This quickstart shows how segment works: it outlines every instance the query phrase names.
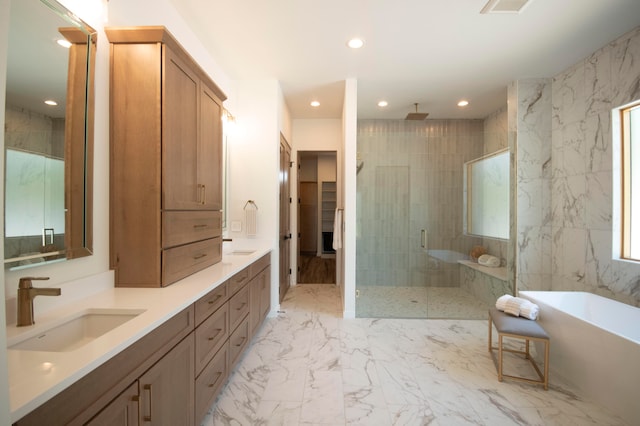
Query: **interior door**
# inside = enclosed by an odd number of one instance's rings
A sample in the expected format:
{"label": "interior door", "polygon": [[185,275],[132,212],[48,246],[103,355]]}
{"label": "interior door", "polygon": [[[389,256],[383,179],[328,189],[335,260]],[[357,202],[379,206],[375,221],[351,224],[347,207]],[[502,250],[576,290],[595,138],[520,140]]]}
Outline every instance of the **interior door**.
{"label": "interior door", "polygon": [[290,265],[290,243],[291,239],[290,226],[290,205],[291,201],[290,194],[290,172],[291,162],[290,164],[291,148],[282,134],[280,137],[280,200],[279,261],[279,300],[281,303],[290,285],[290,276],[291,272]]}

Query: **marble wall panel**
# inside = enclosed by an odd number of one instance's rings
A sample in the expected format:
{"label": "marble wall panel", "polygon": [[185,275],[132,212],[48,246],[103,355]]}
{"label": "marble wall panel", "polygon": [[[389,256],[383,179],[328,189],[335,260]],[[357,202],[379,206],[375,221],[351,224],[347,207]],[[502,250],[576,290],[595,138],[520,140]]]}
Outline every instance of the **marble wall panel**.
{"label": "marble wall panel", "polygon": [[613,41],[552,79],[552,119],[553,168],[551,206],[553,227],[552,274],[552,290],[578,290],[592,292],[640,306],[640,264],[612,259],[612,211],[613,171],[619,169],[613,164],[612,146],[611,109],[640,99],[640,27]]}

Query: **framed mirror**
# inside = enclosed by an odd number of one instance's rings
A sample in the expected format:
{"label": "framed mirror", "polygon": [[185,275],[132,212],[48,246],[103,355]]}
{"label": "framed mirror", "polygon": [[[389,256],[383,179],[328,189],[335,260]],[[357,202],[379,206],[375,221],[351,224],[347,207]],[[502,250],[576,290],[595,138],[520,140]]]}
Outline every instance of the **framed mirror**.
{"label": "framed mirror", "polygon": [[465,217],[464,230],[466,234],[505,240],[509,238],[510,210],[509,206],[510,168],[509,149],[504,149],[468,162],[464,164],[465,188]]}
{"label": "framed mirror", "polygon": [[11,0],[7,68],[4,140],[5,156],[5,266],[12,269],[92,255],[92,251],[94,68],[96,44],[96,31],[54,0]]}

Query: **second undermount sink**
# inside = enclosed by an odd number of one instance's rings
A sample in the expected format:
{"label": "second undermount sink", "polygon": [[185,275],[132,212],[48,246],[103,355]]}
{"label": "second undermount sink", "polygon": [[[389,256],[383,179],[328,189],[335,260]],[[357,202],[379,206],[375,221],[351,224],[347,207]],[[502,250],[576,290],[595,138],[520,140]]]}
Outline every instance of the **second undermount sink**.
{"label": "second undermount sink", "polygon": [[8,350],[46,351],[51,352],[68,352],[81,347],[141,314],[146,310],[140,309],[87,309],[67,319],[63,322],[55,325],[17,343],[9,345]]}
{"label": "second undermount sink", "polygon": [[234,255],[249,255],[254,253],[256,251],[254,250],[234,250],[229,253],[229,254]]}

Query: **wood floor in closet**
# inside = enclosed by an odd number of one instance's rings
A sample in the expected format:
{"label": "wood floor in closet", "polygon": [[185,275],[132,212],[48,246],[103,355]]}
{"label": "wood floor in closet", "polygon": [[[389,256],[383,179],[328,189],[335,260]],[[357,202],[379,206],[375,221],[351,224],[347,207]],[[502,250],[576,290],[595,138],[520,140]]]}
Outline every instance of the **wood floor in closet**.
{"label": "wood floor in closet", "polygon": [[300,271],[298,283],[301,284],[335,284],[336,268],[336,262],[335,258],[324,258],[313,255],[301,254],[299,263]]}

